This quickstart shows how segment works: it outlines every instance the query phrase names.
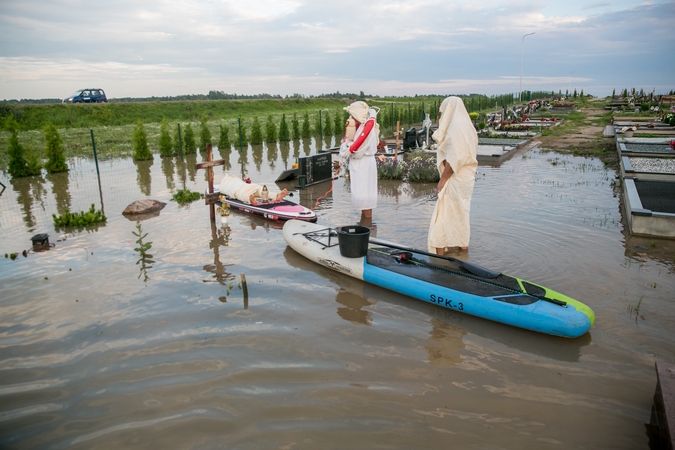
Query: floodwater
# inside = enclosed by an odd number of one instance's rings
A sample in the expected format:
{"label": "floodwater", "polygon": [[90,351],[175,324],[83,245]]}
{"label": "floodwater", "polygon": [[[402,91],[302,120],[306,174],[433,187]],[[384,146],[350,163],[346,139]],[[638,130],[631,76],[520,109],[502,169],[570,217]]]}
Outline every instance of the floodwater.
{"label": "floodwater", "polygon": [[[4,254],[30,248],[33,234],[49,233],[50,250],[0,260],[0,448],[14,449],[225,448],[236,449],[416,448],[509,449],[649,449],[649,420],[656,380],[654,361],[675,362],[675,242],[628,236],[614,174],[598,161],[534,149],[496,166],[479,165],[472,207],[471,250],[461,258],[548,286],[588,304],[596,313],[595,327],[581,338],[568,340],[517,329],[425,303],[360,282],[307,261],[286,246],[279,225],[232,212],[226,229],[212,225],[202,200],[181,208],[169,198],[182,185],[202,193],[206,186],[204,171],[193,169],[202,156],[146,163],[117,160],[99,161],[101,183],[92,160],[73,160],[69,175],[12,181],[0,176],[7,188],[0,198],[0,251]],[[434,186],[382,181],[372,231],[379,238],[425,249]],[[329,182],[298,191],[292,183],[273,183],[282,170],[315,148],[296,144],[265,151],[259,147],[225,153],[226,169],[277,189],[290,188],[294,200],[312,208],[331,186]],[[352,210],[346,179],[338,178],[329,196],[318,204],[319,223],[331,226],[356,224],[360,214]],[[108,223],[80,231],[55,231],[50,216],[66,207],[78,212],[102,201]],[[139,256],[136,223],[120,215],[126,205],[144,197],[168,202],[159,216],[140,222],[151,255]],[[249,294],[244,299],[242,274]]]}

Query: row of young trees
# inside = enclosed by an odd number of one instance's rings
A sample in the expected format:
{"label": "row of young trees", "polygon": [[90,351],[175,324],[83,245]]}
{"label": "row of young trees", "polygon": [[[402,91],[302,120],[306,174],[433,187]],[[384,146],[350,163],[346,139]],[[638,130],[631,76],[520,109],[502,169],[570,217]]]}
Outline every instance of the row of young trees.
{"label": "row of young trees", "polygon": [[[10,134],[8,142],[8,152],[9,160],[8,171],[12,177],[16,178],[37,175],[41,173],[43,165],[36,153],[31,149],[23,147],[19,141],[18,136],[18,124],[11,118],[5,122],[5,128]],[[47,157],[47,161],[44,166],[48,173],[54,173],[63,172],[68,170],[65,155],[63,148],[63,142],[56,128],[52,123],[43,128],[46,146],[45,153]]]}
{"label": "row of young trees", "polygon": [[[272,142],[305,139],[315,136],[326,136],[341,135],[344,131],[347,113],[339,110],[334,112],[332,118],[329,111],[323,111],[315,117],[314,123],[310,124],[309,112],[304,112],[302,123],[295,112],[288,122],[283,114],[278,125],[270,114],[267,118],[264,127],[258,117],[254,117],[249,131],[245,125],[235,126],[234,143],[250,144],[254,145]],[[185,154],[194,154],[197,150],[197,138],[193,126],[189,123],[179,132],[178,123],[172,127],[168,119],[163,119],[160,125],[159,152],[162,157],[170,157],[178,155],[180,149]],[[147,160],[152,159],[152,152],[148,149],[147,136],[142,122],[138,122],[132,134],[132,141],[135,160]],[[205,149],[207,145],[215,143],[206,118],[202,118],[199,127],[199,134],[200,148]],[[229,148],[232,144],[230,137],[230,126],[226,124],[219,124],[218,148]]]}

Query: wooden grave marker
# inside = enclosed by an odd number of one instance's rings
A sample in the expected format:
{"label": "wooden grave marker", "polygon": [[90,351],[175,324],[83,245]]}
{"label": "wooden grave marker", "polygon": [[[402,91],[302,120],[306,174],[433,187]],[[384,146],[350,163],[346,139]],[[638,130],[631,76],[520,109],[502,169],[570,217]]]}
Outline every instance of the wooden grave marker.
{"label": "wooden grave marker", "polygon": [[212,144],[206,144],[206,161],[194,164],[196,169],[206,169],[208,178],[208,191],[206,196],[205,194],[205,203],[209,205],[210,209],[210,218],[211,222],[215,222],[215,203],[219,201],[218,195],[214,195],[213,176],[213,167],[224,165],[224,160],[222,159],[214,161],[212,155]]}

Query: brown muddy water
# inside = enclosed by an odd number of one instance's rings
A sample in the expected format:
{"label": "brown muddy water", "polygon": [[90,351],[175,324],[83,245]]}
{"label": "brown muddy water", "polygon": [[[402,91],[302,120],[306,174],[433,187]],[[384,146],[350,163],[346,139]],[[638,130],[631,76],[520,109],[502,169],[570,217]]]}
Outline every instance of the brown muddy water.
{"label": "brown muddy water", "polygon": [[[12,449],[226,448],[230,449],[419,448],[506,449],[649,449],[648,425],[655,386],[654,361],[675,362],[675,242],[627,236],[614,174],[596,160],[533,150],[496,166],[479,166],[472,209],[470,261],[545,285],[587,303],[596,313],[596,324],[586,336],[571,340],[533,333],[451,311],[374,287],[308,262],[286,246],[279,225],[232,212],[228,231],[212,226],[202,200],[181,208],[169,198],[182,185],[199,192],[206,187],[204,172],[191,169],[201,157],[136,164],[129,160],[100,161],[101,189],[91,160],[73,160],[69,175],[12,181],[3,173],[0,180],[8,188],[0,197],[0,253],[28,250],[33,234],[49,233],[52,249],[0,261],[0,447]],[[373,227],[376,237],[424,249],[434,186],[382,181]],[[236,149],[225,155],[229,171],[268,185],[301,154],[314,153],[314,147],[295,144],[274,149],[249,148],[241,162]],[[152,255],[139,263],[134,223],[120,215],[127,203],[147,197],[169,202],[159,216],[140,222]],[[351,207],[345,178],[336,180],[333,192],[318,207],[319,223],[334,226],[354,224],[360,217]],[[56,232],[50,219],[57,207],[80,211],[102,201],[108,222],[84,231]],[[298,192],[291,183],[278,184],[293,191],[291,199],[312,207],[331,185],[323,184]],[[246,302],[240,282],[243,273],[248,285]]]}

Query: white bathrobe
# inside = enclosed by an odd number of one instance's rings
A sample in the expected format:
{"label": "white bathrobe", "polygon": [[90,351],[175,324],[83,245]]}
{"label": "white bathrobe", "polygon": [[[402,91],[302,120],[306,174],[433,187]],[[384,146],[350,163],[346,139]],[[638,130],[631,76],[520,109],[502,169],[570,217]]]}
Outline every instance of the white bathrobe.
{"label": "white bathrobe", "polygon": [[445,159],[454,171],[438,195],[438,199],[433,212],[429,229],[428,242],[429,251],[434,253],[436,248],[457,247],[468,247],[470,239],[470,207],[477,166],[476,154],[478,145],[478,139],[477,134],[461,98],[455,97],[447,97],[440,106],[441,116],[438,130],[432,135],[437,144],[437,165],[439,172],[443,172],[442,163]]}
{"label": "white bathrobe", "polygon": [[[355,153],[350,153],[349,149],[353,142],[350,138],[343,140],[340,149],[340,155],[343,160],[348,162],[352,206],[359,211],[377,208],[378,183],[377,166],[375,158],[379,141],[379,125],[376,123],[364,141]],[[374,109],[369,108],[365,102],[358,101],[345,108],[360,124],[355,134],[355,139],[362,133],[366,122],[369,117],[376,117],[377,113]]]}
{"label": "white bathrobe", "polygon": [[[226,174],[218,187],[221,193],[231,198],[237,199],[246,203],[250,203],[250,195],[252,194],[257,198],[262,198],[263,195],[262,190],[262,186],[254,183],[247,183],[240,178]],[[277,194],[273,194],[269,191],[269,198],[274,199]]]}

